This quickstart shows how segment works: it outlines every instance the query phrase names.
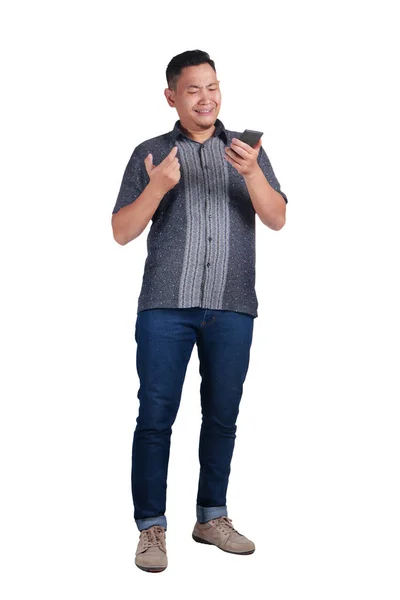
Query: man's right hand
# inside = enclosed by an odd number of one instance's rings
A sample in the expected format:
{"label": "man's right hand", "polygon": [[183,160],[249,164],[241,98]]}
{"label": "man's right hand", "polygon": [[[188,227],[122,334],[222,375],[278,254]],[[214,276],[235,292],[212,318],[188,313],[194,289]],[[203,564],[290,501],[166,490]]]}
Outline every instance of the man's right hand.
{"label": "man's right hand", "polygon": [[152,162],[153,158],[150,152],[144,160],[147,173],[150,177],[150,181],[154,187],[164,195],[178,183],[180,179],[180,164],[176,154],[178,149],[175,145],[171,151],[157,167]]}

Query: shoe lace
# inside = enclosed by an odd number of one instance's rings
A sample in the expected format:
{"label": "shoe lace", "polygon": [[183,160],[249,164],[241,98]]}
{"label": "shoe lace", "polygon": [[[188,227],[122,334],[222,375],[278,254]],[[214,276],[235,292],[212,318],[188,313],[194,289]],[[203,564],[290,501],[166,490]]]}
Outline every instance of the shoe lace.
{"label": "shoe lace", "polygon": [[232,520],[225,516],[223,516],[213,520],[212,522],[216,524],[216,528],[221,530],[223,533],[228,534],[232,532],[232,531],[236,531],[232,524]]}
{"label": "shoe lace", "polygon": [[143,545],[145,550],[152,546],[159,546],[162,550],[166,551],[165,542],[165,538],[164,529],[160,526],[156,526],[158,525],[152,527],[141,532],[141,536],[143,540]]}

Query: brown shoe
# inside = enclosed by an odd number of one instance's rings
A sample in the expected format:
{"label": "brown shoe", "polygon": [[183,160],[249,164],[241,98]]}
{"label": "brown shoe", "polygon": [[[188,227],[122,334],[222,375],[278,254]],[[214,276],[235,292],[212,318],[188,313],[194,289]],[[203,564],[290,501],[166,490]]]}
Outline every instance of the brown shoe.
{"label": "brown shoe", "polygon": [[147,529],[141,531],[138,545],[136,553],[135,564],[142,570],[150,572],[160,572],[166,569],[168,563],[167,558],[165,531],[164,527],[157,525],[155,525]]}
{"label": "brown shoe", "polygon": [[197,542],[207,544],[215,545],[222,550],[227,552],[246,555],[251,554],[255,551],[255,544],[233,528],[232,520],[225,516],[215,519],[211,520],[203,524],[196,522],[192,535],[193,539]]}

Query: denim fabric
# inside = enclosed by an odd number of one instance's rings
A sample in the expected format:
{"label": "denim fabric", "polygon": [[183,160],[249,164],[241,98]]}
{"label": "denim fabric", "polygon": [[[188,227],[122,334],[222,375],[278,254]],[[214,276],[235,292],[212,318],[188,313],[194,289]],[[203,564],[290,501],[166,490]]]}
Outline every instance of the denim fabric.
{"label": "denim fabric", "polygon": [[200,393],[202,416],[199,444],[200,471],[196,504],[196,516],[202,522],[227,514],[226,495],[236,434],[236,422],[245,379],[248,369],[253,332],[254,316],[239,312],[192,307],[180,309],[172,308],[150,309],[138,312],[135,329],[137,348],[136,362],[140,385],[138,393],[139,409],[133,440],[131,480],[135,522],[140,531],[156,524],[168,527],[165,515],[167,478],[171,432],[178,410],[187,367],[195,343],[199,357],[201,380]]}
{"label": "denim fabric", "polygon": [[141,531],[149,528],[155,525],[159,525],[163,527],[164,527],[165,531],[167,530],[167,524],[166,517],[163,515],[160,516],[147,519],[141,519],[136,521],[139,531]]}
{"label": "denim fabric", "polygon": [[228,516],[227,510],[227,506],[215,507],[203,507],[196,504],[196,511],[197,521],[200,523],[205,523],[213,519],[216,519],[222,516]]}

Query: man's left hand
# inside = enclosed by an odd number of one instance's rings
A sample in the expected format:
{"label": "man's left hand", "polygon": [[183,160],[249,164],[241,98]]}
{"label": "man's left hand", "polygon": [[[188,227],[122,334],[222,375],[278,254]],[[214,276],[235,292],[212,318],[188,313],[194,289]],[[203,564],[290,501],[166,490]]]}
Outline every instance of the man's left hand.
{"label": "man's left hand", "polygon": [[245,177],[253,174],[259,167],[257,160],[260,148],[262,144],[261,138],[253,148],[251,146],[236,138],[232,139],[231,146],[225,148],[225,158],[235,167],[237,171]]}

